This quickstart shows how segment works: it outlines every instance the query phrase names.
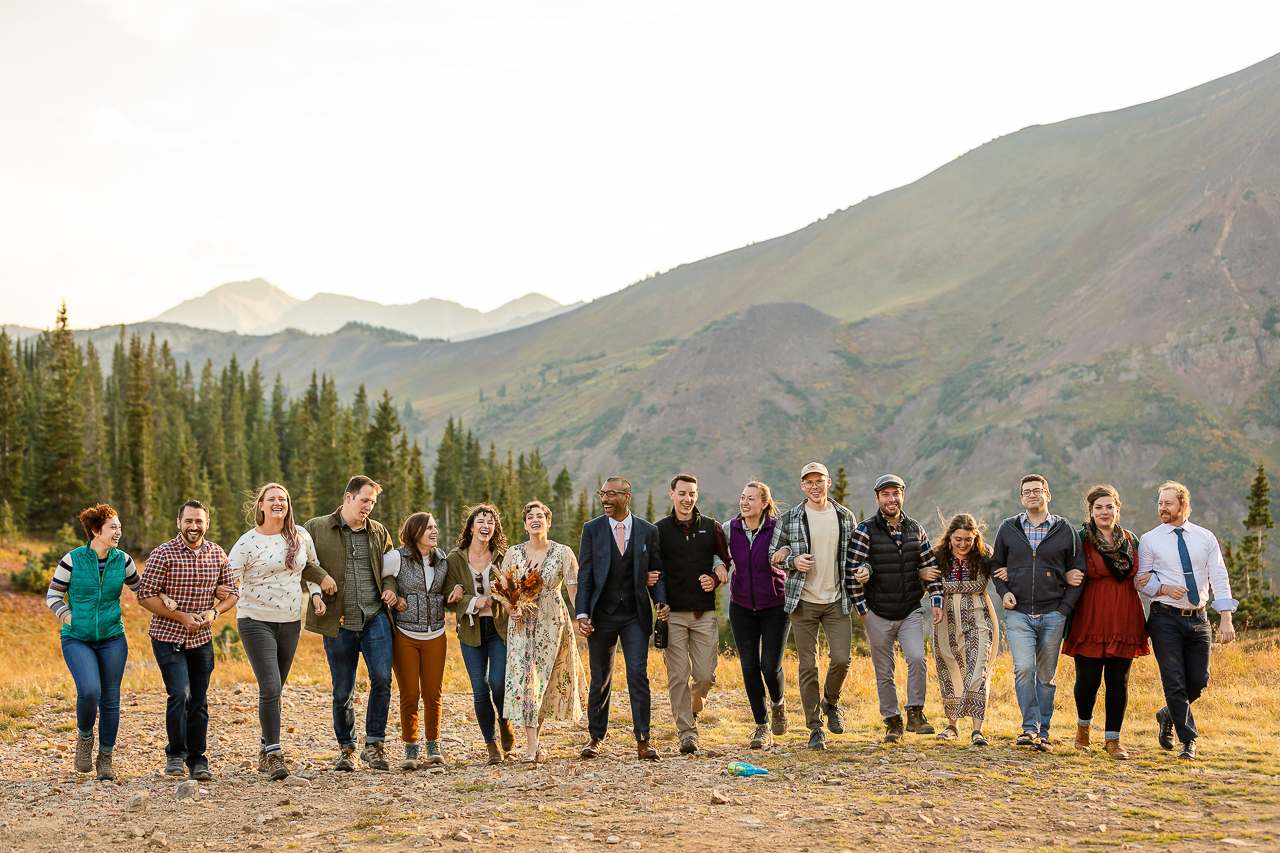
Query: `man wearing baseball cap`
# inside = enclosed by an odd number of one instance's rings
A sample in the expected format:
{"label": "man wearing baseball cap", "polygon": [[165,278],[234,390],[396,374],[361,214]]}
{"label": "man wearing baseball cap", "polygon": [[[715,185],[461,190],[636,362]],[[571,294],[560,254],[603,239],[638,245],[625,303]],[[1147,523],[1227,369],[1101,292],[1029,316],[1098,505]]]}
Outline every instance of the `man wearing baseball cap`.
{"label": "man wearing baseball cap", "polygon": [[[801,468],[801,485],[807,499],[783,513],[777,522],[769,550],[772,562],[785,568],[784,610],[789,614],[799,660],[799,682],[802,704],[810,734],[808,749],[826,750],[823,715],[828,729],[837,735],[844,732],[839,700],[850,663],[852,631],[852,564],[848,559],[848,545],[857,522],[851,511],[828,497],[831,480],[825,465],[814,461]],[[817,652],[818,627],[825,633],[829,648],[829,663],[824,685],[819,687]]]}
{"label": "man wearing baseball cap", "polygon": [[934,576],[928,583],[934,625],[942,621],[942,585],[933,571],[937,567],[928,536],[919,523],[904,514],[905,483],[898,475],[885,474],[875,482],[874,489],[879,511],[856,527],[849,544],[850,560],[855,568],[854,605],[863,621],[875,671],[880,713],[886,725],[885,743],[899,742],[904,730],[895,680],[895,641],[902,649],[907,665],[906,730],[921,734],[935,733],[923,712],[927,683],[927,660],[925,656],[923,612],[921,602],[924,590],[922,572]]}

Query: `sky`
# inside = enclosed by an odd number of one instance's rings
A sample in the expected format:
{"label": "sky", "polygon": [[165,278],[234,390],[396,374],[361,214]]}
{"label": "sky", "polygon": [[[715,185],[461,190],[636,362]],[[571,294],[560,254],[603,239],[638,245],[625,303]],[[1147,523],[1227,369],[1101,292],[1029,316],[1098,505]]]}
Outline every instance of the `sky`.
{"label": "sky", "polygon": [[227,281],[263,277],[301,299],[325,290],[396,304],[435,296],[487,310],[531,291],[568,303],[599,297],[659,271],[793,231],[829,213],[912,181],[993,138],[1024,128],[1153,100],[1242,69],[1277,52],[1280,3],[1219,0],[1210,16],[1202,3],[1138,0],[1064,3],[649,0],[466,0],[0,0],[0,322],[47,327],[64,299],[76,328],[139,321]]}

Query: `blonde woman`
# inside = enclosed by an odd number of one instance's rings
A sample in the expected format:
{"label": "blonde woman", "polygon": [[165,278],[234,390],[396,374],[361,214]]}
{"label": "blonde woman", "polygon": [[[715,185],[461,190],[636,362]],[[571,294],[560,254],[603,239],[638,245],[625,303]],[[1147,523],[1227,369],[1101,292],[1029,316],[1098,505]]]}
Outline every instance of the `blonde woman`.
{"label": "blonde woman", "polygon": [[246,505],[246,518],[256,525],[241,536],[228,556],[232,573],[240,588],[237,625],[241,641],[258,683],[261,736],[258,771],[268,773],[273,781],[289,776],[281,745],[281,693],[288,676],[299,640],[303,599],[301,579],[306,581],[318,616],[326,610],[321,594],[336,593],[336,583],[319,567],[314,545],[307,531],[295,525],[288,489],[277,483],[268,483],[259,488],[252,502]]}

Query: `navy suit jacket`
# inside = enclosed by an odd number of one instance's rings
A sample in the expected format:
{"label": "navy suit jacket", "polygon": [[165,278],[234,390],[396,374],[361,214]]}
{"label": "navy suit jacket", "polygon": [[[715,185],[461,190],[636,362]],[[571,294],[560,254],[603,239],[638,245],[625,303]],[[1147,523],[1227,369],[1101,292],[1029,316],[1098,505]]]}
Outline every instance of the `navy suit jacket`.
{"label": "navy suit jacket", "polygon": [[[602,515],[587,522],[583,527],[578,559],[579,569],[575,607],[578,614],[586,614],[593,619],[601,590],[607,577],[611,561],[610,549],[617,549],[612,521],[608,516]],[[656,604],[666,604],[665,584],[661,576],[653,587],[646,586],[648,573],[652,571],[661,572],[661,561],[657,527],[633,514],[631,541],[633,557],[631,582],[634,587],[639,622],[647,631],[652,630],[652,610],[642,604],[648,597]]]}

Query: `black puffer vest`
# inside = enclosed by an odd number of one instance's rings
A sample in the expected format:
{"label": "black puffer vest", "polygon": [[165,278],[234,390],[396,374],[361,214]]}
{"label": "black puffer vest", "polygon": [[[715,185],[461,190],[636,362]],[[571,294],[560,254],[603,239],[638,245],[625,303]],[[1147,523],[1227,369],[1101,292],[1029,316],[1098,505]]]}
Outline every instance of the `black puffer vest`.
{"label": "black puffer vest", "polygon": [[868,560],[872,571],[871,579],[863,585],[869,609],[881,618],[892,621],[903,620],[921,606],[923,586],[918,574],[921,564],[920,546],[925,534],[917,521],[902,515],[902,545],[900,549],[889,531],[888,525],[880,512],[864,522],[871,542]]}

